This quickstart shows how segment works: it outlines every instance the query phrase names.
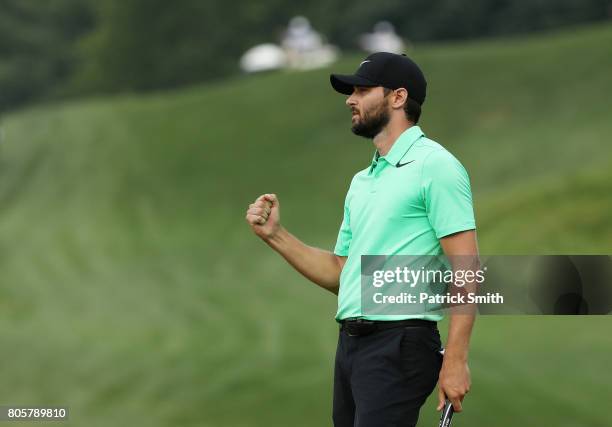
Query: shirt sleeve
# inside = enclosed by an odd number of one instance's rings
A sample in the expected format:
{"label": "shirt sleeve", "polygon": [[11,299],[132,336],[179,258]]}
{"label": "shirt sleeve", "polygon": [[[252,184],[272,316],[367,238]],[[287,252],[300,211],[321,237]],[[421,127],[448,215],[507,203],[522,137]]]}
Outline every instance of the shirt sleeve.
{"label": "shirt sleeve", "polygon": [[344,211],[343,218],[338,235],[336,243],[334,250],[334,253],[339,256],[348,256],[350,244],[352,239],[352,232],[350,226],[350,215],[348,203],[349,195],[347,194],[344,205]]}
{"label": "shirt sleeve", "polygon": [[444,149],[431,152],[424,160],[421,178],[421,190],[425,205],[428,219],[438,239],[457,232],[475,229],[475,221],[470,183],[467,172],[463,166],[451,153]]}

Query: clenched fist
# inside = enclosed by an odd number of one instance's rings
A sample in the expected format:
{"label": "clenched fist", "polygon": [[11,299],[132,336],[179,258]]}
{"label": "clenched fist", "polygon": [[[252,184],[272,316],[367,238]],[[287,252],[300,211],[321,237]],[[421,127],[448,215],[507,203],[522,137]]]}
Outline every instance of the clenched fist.
{"label": "clenched fist", "polygon": [[279,203],[275,194],[265,194],[258,197],[254,203],[250,204],[246,214],[246,221],[248,222],[255,234],[263,239],[270,239],[277,233],[280,228],[280,218]]}

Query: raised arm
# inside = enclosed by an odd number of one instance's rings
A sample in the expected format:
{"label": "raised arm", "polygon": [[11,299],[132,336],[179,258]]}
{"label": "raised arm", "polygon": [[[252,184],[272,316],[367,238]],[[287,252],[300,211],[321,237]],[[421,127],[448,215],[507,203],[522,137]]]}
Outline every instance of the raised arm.
{"label": "raised arm", "polygon": [[264,194],[257,198],[254,203],[250,205],[247,211],[246,218],[254,233],[258,236],[285,259],[288,263],[304,276],[321,287],[335,294],[339,292],[339,277],[347,257],[338,256],[329,251],[307,245],[286,230],[280,223],[280,208],[278,199],[275,194]]}

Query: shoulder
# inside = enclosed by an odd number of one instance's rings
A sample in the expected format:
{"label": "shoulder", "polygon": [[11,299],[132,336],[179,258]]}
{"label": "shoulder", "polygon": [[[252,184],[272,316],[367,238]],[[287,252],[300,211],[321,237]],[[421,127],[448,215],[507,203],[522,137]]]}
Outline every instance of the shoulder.
{"label": "shoulder", "polygon": [[451,152],[439,143],[426,137],[423,137],[416,141],[413,148],[415,152],[415,156],[418,156],[423,162],[440,161],[451,159],[457,159]]}
{"label": "shoulder", "polygon": [[354,187],[358,186],[359,181],[363,178],[367,177],[369,170],[370,167],[368,167],[362,170],[361,170],[354,174],[350,182],[347,192],[347,196],[348,198],[352,192],[356,191]]}
{"label": "shoulder", "polygon": [[368,166],[368,167],[361,170],[354,174],[353,178],[352,176],[351,185],[352,185],[361,178],[366,177],[367,177],[371,166]]}
{"label": "shoulder", "polygon": [[425,183],[432,181],[445,181],[452,182],[458,179],[463,181],[469,179],[468,173],[463,165],[450,151],[440,144],[432,140],[425,138],[420,139],[418,149],[421,160],[421,181]]}
{"label": "shoulder", "polygon": [[447,149],[442,145],[435,141],[424,137],[415,143],[415,150],[421,160],[423,171],[430,170],[442,169],[450,167],[463,169],[463,166],[459,160]]}

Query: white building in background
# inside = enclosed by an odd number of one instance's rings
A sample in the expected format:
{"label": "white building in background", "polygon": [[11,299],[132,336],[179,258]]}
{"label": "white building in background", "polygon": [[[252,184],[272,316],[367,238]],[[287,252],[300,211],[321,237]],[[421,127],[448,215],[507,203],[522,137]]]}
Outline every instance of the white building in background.
{"label": "white building in background", "polygon": [[335,61],[338,56],[338,49],[334,46],[325,44],[322,36],[312,28],[307,18],[300,16],[292,18],[284,35],[280,46],[270,43],[263,44],[252,47],[244,53],[240,61],[241,68],[246,72],[256,72],[284,68],[304,70],[323,67]]}
{"label": "white building in background", "polygon": [[288,56],[288,67],[296,69],[310,69],[323,67],[335,61],[338,55],[338,49],[334,46],[325,44],[322,36],[312,28],[308,19],[302,16],[296,16],[290,20],[289,24],[281,43]]}
{"label": "white building in background", "polygon": [[373,33],[367,33],[360,36],[359,40],[359,44],[362,49],[370,53],[378,52],[382,51],[399,54],[403,53],[405,48],[404,43],[401,38],[397,35],[393,26],[389,21],[382,21],[375,24]]}
{"label": "white building in background", "polygon": [[279,46],[271,43],[267,43],[254,46],[245,52],[241,58],[240,65],[243,71],[251,73],[279,69],[284,68],[287,64],[287,53]]}
{"label": "white building in background", "polygon": [[323,42],[322,37],[312,28],[308,19],[302,16],[296,16],[290,20],[289,24],[282,41],[282,46],[287,50],[301,53],[315,51],[319,49],[323,46]]}

